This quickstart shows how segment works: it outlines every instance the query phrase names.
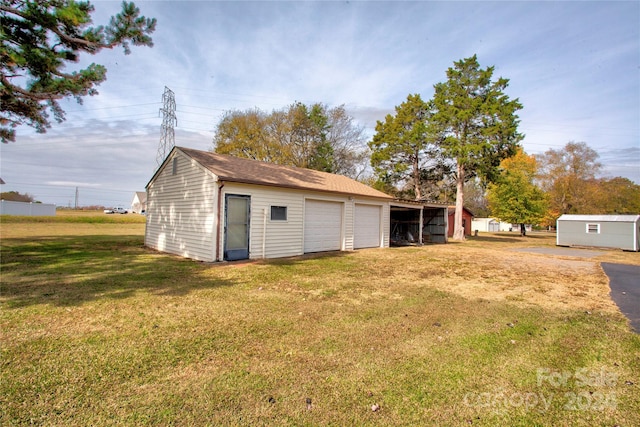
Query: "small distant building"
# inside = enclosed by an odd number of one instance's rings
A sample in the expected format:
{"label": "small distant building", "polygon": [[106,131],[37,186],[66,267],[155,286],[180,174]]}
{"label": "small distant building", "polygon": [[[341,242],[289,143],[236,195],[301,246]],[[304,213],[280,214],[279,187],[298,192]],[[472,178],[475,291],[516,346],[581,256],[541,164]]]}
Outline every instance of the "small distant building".
{"label": "small distant building", "polygon": [[56,204],[48,204],[29,202],[20,202],[16,201],[0,200],[0,215],[32,216],[56,216]]}
{"label": "small distant building", "polygon": [[131,212],[141,214],[146,212],[147,204],[147,192],[135,192],[134,197],[131,204]]}
{"label": "small distant building", "polygon": [[514,225],[510,223],[502,222],[494,218],[490,218],[474,218],[472,222],[472,230],[476,230],[480,232],[496,232],[511,231],[515,230],[519,232],[520,226],[519,224]]}
{"label": "small distant building", "polygon": [[640,215],[570,215],[564,214],[557,221],[557,246],[584,246],[610,248],[616,248],[631,251],[640,251]]}
{"label": "small distant building", "polygon": [[[473,213],[466,208],[463,208],[463,224],[464,232],[465,236],[470,236],[472,233],[471,228],[473,217]],[[455,228],[455,206],[448,206],[448,237],[453,237],[454,232]]]}

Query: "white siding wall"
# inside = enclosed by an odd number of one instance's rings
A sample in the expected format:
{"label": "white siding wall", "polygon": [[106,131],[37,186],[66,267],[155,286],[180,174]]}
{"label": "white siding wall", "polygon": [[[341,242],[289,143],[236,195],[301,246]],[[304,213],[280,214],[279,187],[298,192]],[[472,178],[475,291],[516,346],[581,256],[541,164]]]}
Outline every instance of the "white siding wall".
{"label": "white siding wall", "polygon": [[216,254],[215,242],[217,219],[217,183],[214,175],[207,171],[192,160],[178,152],[174,152],[177,159],[177,173],[173,175],[173,159],[168,160],[148,188],[147,215],[145,238],[145,245],[161,251],[167,252],[202,261],[214,261]]}
{"label": "white siding wall", "polygon": [[382,246],[388,248],[390,245],[390,229],[391,225],[390,220],[390,205],[388,202],[383,205],[382,221],[383,225],[383,241]]}
{"label": "white siding wall", "polygon": [[[383,238],[383,246],[389,247],[389,231],[390,223],[388,202],[374,199],[361,199],[351,200],[346,196],[273,187],[234,183],[226,182],[222,191],[222,201],[227,193],[251,196],[250,243],[250,259],[289,257],[302,255],[304,251],[304,215],[305,199],[313,200],[330,201],[343,203],[344,216],[342,222],[342,250],[353,250],[354,214],[355,203],[376,203],[382,206]],[[270,207],[272,206],[287,206],[287,221],[270,221]],[[224,246],[224,238],[221,234],[218,244]],[[221,213],[224,221],[224,205]],[[263,237],[266,228],[266,242]],[[266,224],[264,214],[266,208]]]}
{"label": "white siding wall", "polygon": [[343,223],[343,230],[344,241],[342,250],[354,250],[354,228],[355,200],[345,197],[345,205]]}
{"label": "white siding wall", "polygon": [[[250,259],[286,257],[303,254],[303,233],[304,196],[302,192],[274,187],[261,186],[233,183],[225,183],[223,190],[223,201],[226,194],[233,194],[246,195],[251,197],[250,207],[251,211],[250,218]],[[270,221],[270,207],[272,206],[287,206],[287,221]],[[224,246],[224,237],[220,236],[219,245]],[[265,231],[266,227],[266,241],[263,247]],[[266,224],[264,213],[266,208]],[[222,215],[224,220],[224,206]]]}
{"label": "white siding wall", "polygon": [[489,228],[488,224],[491,220],[491,218],[476,218],[472,220],[472,226],[471,224],[472,233],[476,230],[480,232],[488,232]]}

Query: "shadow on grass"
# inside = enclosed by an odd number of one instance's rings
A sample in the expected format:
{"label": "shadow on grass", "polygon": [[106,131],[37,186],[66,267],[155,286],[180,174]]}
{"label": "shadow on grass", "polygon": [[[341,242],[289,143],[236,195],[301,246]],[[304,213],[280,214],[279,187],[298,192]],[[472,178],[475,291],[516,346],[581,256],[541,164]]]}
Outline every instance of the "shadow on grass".
{"label": "shadow on grass", "polygon": [[60,306],[71,306],[102,298],[124,299],[142,290],[162,295],[183,295],[197,289],[231,286],[238,283],[231,280],[204,273],[211,265],[156,252],[144,247],[142,236],[126,236],[97,235],[93,236],[62,236],[20,239],[3,239],[1,256],[2,275],[1,298],[7,308],[16,308],[39,304],[50,304]]}
{"label": "shadow on grass", "polygon": [[293,266],[310,260],[314,260],[320,262],[332,262],[349,255],[349,252],[345,251],[332,251],[328,252],[309,253],[297,256],[264,260],[258,262],[279,266]]}

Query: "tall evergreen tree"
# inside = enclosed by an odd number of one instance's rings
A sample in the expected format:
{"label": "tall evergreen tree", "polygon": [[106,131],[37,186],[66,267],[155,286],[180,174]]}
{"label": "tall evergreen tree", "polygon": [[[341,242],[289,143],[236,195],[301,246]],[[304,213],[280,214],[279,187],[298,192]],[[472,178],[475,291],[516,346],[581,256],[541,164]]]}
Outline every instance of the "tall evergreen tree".
{"label": "tall evergreen tree", "polygon": [[2,31],[0,50],[0,104],[0,140],[4,143],[15,140],[15,128],[23,123],[33,127],[39,132],[44,132],[50,127],[49,112],[59,122],[64,121],[64,113],[57,100],[73,96],[80,104],[83,96],[97,94],[96,86],[106,79],[106,69],[103,65],[92,64],[78,71],[64,72],[65,66],[78,61],[81,53],[95,54],[102,50],[122,46],[126,55],[130,53],[130,44],[138,46],[152,46],[151,33],[155,30],[156,20],[140,16],[140,11],[133,3],[123,2],[121,12],[112,18],[107,26],[92,26],[91,14],[95,8],[87,1],[61,0],[3,0],[0,4]]}
{"label": "tall evergreen tree", "polygon": [[523,107],[517,99],[511,101],[504,91],[508,85],[508,79],[502,78],[492,81],[494,67],[480,68],[476,55],[453,63],[454,67],[447,69],[447,82],[436,84],[433,101],[436,110],[431,120],[439,130],[441,137],[441,147],[445,156],[455,160],[456,196],[454,239],[464,240],[464,230],[462,222],[462,215],[464,203],[464,183],[470,178],[478,176],[486,182],[492,182],[496,177],[499,164],[503,159],[514,155],[519,142],[523,137],[517,130],[519,121],[516,112]]}
{"label": "tall evergreen tree", "polygon": [[396,188],[406,185],[410,188],[416,200],[421,200],[423,196],[422,178],[429,175],[424,170],[430,166],[435,166],[439,157],[435,139],[429,127],[429,122],[432,112],[432,106],[421,99],[420,95],[414,94],[408,96],[406,101],[397,106],[395,115],[386,115],[384,122],[378,121],[376,127],[376,133],[369,145],[372,152],[371,157],[371,163],[382,187],[391,185]]}

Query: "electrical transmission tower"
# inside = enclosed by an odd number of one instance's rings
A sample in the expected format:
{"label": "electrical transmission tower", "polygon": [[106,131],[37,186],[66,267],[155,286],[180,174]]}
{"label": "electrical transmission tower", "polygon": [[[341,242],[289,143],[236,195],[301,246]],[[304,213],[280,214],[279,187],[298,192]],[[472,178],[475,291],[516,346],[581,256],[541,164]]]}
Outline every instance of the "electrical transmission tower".
{"label": "electrical transmission tower", "polygon": [[175,139],[174,126],[177,125],[177,119],[175,114],[176,106],[174,92],[165,86],[163,96],[162,95],[163,107],[159,110],[163,115],[163,121],[161,127],[161,137],[158,149],[156,160],[158,168],[161,165],[169,151],[175,146]]}

